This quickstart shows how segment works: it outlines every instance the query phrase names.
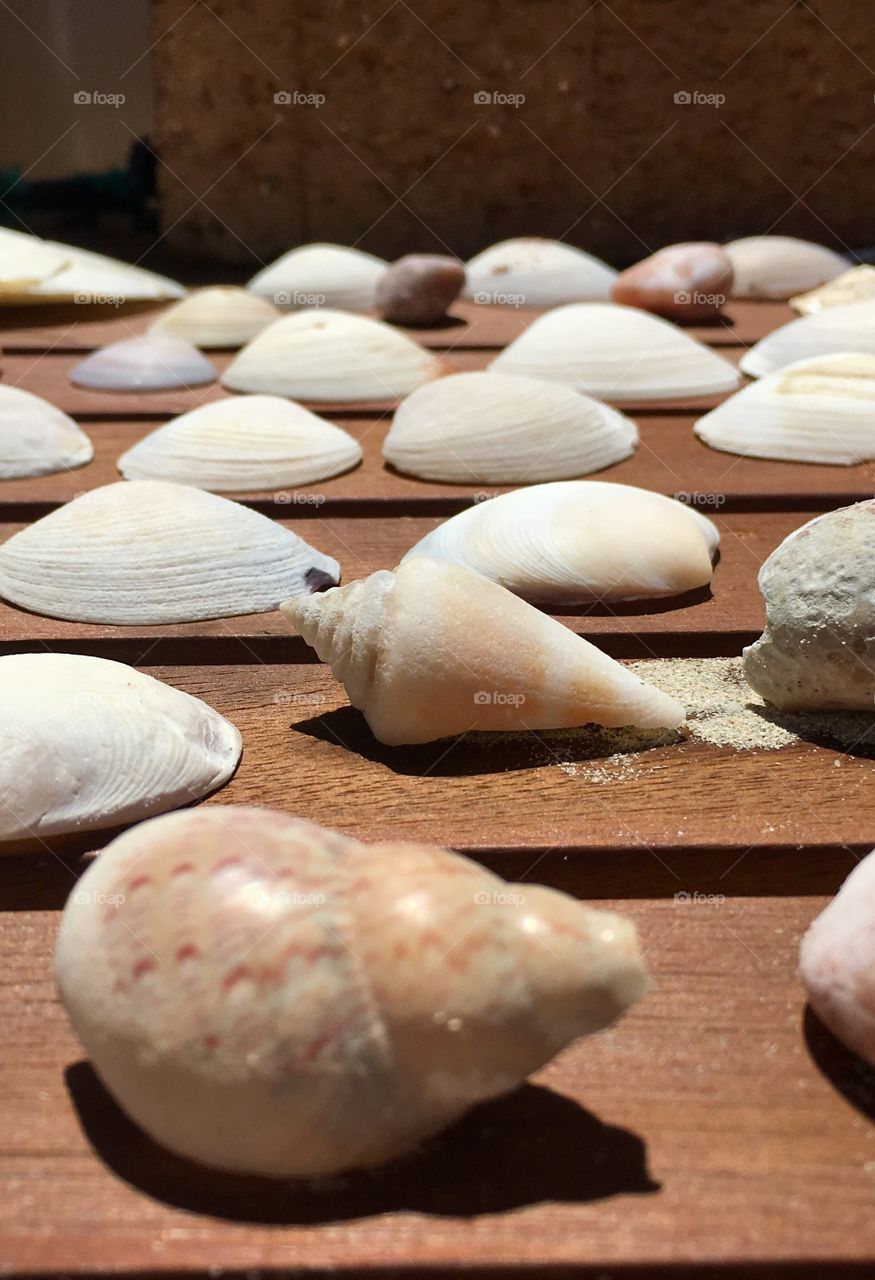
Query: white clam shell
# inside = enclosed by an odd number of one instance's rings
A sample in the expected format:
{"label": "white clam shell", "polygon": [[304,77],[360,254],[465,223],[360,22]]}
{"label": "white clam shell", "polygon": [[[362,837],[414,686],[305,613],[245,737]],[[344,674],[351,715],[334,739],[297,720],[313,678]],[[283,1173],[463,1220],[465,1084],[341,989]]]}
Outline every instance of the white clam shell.
{"label": "white clam shell", "polygon": [[346,471],[361,462],[362,448],[351,435],[293,402],[278,397],[254,395],[234,397],[197,407],[146,436],[120,458],[117,467],[127,480],[167,480],[213,491],[241,491],[268,490],[308,484]]}
{"label": "white clam shell", "polygon": [[273,609],[288,596],[339,580],[339,565],[280,524],[241,505],[193,487],[156,481],[131,481],[109,485],[84,494],[17,533],[0,547],[0,596],[33,612],[75,621],[124,624],[157,624],[248,614]]}
{"label": "white clam shell", "polygon": [[531,601],[563,603],[646,598],[680,594],[709,584],[712,574],[712,561],[720,536],[712,522],[695,510],[665,496],[626,485],[588,481],[571,481],[535,486],[483,501],[444,522],[407,552],[402,563],[424,556],[461,564]]}
{"label": "white clam shell", "polygon": [[486,249],[469,261],[466,268],[467,281],[465,296],[478,302],[499,305],[518,305],[547,308],[570,302],[607,299],[618,273],[601,260],[583,251],[558,241],[533,237],[522,237],[501,242]]}
{"label": "white clam shell", "polygon": [[614,409],[570,389],[531,378],[488,372],[467,372],[443,378],[417,389],[399,405],[382,449],[387,460],[400,471],[430,480],[496,484],[535,482],[587,474],[629,458],[639,441],[636,425]]}
{"label": "white clam shell", "polygon": [[0,479],[41,476],[81,467],[93,459],[93,448],[90,440],[74,421],[48,401],[19,388],[0,384]]}
{"label": "white clam shell", "polygon": [[56,275],[66,265],[68,258],[62,251],[33,235],[0,227],[0,300],[9,301],[7,294],[14,295],[27,290]]}
{"label": "white clam shell", "polygon": [[218,375],[214,366],[191,344],[180,339],[154,333],[115,342],[95,351],[74,366],[70,376],[75,385],[92,389],[120,391],[148,391],[200,385],[214,381]]}
{"label": "white clam shell", "polygon": [[16,297],[16,302],[46,302],[105,303],[112,305],[135,301],[152,301],[181,298],[187,292],[182,285],[171,279],[110,257],[61,243],[46,242],[49,248],[65,259],[65,265],[57,272],[36,284],[20,297]]}
{"label": "white clam shell", "polygon": [[221,786],[234,772],[243,747],[238,730],[204,702],[123,664],[89,656],[43,653],[0,657],[0,842],[95,829],[133,821],[190,803]]}
{"label": "white clam shell", "polygon": [[847,270],[847,260],[833,250],[814,243],[790,237],[765,235],[747,237],[730,242],[723,247],[732,261],[734,273],[733,297],[740,298],[787,299],[799,292],[812,289],[833,279]]}
{"label": "white clam shell", "polygon": [[286,316],[272,324],[242,350],[221,378],[224,386],[237,391],[283,395],[297,399],[333,403],[395,400],[444,372],[443,362],[411,339],[380,321],[332,310],[309,310]]}
{"label": "white clam shell", "polygon": [[839,465],[854,465],[875,458],[875,356],[849,352],[798,361],[745,387],[695,423],[694,432],[712,448],[744,456]]}
{"label": "white clam shell", "polygon": [[172,306],[151,326],[150,331],[182,339],[198,348],[211,349],[239,348],[249,341],[280,316],[279,310],[268,301],[240,287],[219,285],[196,290]]}
{"label": "white clam shell", "polygon": [[361,710],[376,738],[387,745],[416,744],[473,731],[558,729],[594,723],[610,727],[634,725],[642,729],[673,728],[685,718],[684,708],[669,696],[637,679],[626,669],[567,628],[493,582],[459,565],[420,557],[407,559],[393,572],[381,571],[348,586],[283,604],[282,611],[344,685],[353,706]]}
{"label": "white clam shell", "polygon": [[743,357],[740,364],[742,371],[752,377],[760,377],[784,368],[801,360],[840,353],[855,352],[875,354],[875,301],[833,307],[818,313],[803,316],[775,330],[751,348]]}
{"label": "white clam shell", "polygon": [[801,314],[812,314],[835,306],[852,304],[858,302],[875,300],[875,265],[861,264],[851,268],[833,280],[813,290],[793,297],[789,300],[791,307]]}
{"label": "white clam shell", "polygon": [[593,396],[618,402],[643,399],[679,399],[733,390],[741,379],[731,364],[669,322],[635,308],[609,304],[577,304],[558,308],[539,317],[491,363],[491,370],[525,375],[557,382]]}
{"label": "white clam shell", "polygon": [[863,859],[847,878],[834,899],[814,921],[803,938],[800,950],[800,975],[807,990],[811,1006],[828,1028],[848,1046],[870,1063],[875,1064],[875,855],[875,851]]}
{"label": "white clam shell", "polygon": [[301,246],[288,252],[260,271],[248,282],[247,290],[267,298],[280,308],[294,310],[326,307],[357,312],[366,312],[375,309],[377,285],[389,264],[384,260],[359,250],[331,244],[318,243]]}

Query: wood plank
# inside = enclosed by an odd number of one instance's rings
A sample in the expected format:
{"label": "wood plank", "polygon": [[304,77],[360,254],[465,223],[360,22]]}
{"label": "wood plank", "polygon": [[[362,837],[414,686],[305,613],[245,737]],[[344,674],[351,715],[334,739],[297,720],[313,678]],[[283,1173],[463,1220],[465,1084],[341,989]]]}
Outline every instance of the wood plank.
{"label": "wood plank", "polygon": [[[872,1215],[873,1073],[844,1051],[805,1010],[795,973],[798,938],[826,899],[792,895],[783,901],[748,896],[695,905],[667,899],[604,903],[632,915],[640,931],[655,987],[616,1028],[573,1046],[522,1089],[477,1111],[407,1160],[380,1171],[310,1187],[210,1173],[160,1150],[126,1120],[98,1084],[54,994],[49,964],[58,920],[55,912],[22,912],[2,919],[2,1012],[7,1037],[0,1067],[0,1252],[12,1272],[76,1274],[196,1270],[294,1269],[297,1275],[329,1268],[347,1276],[372,1267],[389,1276],[405,1268],[505,1267],[514,1275],[565,1263],[579,1276],[646,1274],[662,1263],[674,1276],[749,1263],[751,1277],[784,1262],[787,1276],[841,1276],[875,1252]],[[850,859],[837,849],[831,858],[844,872]]]}

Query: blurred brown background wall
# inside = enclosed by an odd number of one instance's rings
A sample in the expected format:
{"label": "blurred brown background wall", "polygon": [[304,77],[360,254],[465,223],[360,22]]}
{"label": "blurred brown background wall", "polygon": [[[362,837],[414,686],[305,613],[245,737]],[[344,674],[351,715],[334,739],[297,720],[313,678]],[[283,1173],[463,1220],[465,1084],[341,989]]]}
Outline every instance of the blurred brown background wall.
{"label": "blurred brown background wall", "polygon": [[152,57],[162,225],[172,249],[254,267],[295,243],[312,239],[346,242],[392,257],[415,248],[450,251],[464,257],[506,235],[533,233],[565,238],[622,265],[669,241],[778,231],[810,237],[842,249],[875,241],[871,195],[875,140],[875,32],[870,5],[857,0],[525,0],[513,4],[483,0],[230,0],[152,0]]}

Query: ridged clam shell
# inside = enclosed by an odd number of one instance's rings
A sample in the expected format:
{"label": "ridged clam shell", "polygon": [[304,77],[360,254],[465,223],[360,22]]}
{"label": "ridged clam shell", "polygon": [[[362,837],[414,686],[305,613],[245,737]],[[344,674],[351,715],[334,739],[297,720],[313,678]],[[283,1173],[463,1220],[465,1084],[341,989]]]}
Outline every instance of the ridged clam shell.
{"label": "ridged clam shell", "polygon": [[68,260],[66,255],[53,246],[33,235],[0,227],[0,298],[9,301],[7,294],[16,295],[57,274],[65,265]]}
{"label": "ridged clam shell", "polygon": [[387,261],[359,250],[331,244],[317,243],[301,246],[288,252],[256,274],[247,285],[248,290],[268,299],[282,309],[307,309],[325,307],[356,312],[367,312],[375,308],[377,284],[388,266]]}
{"label": "ridged clam shell", "polygon": [[87,870],[63,911],[55,962],[58,986],[73,1025],[103,1082],[132,1119],[164,1146],[209,1166],[284,1178],[319,1176],[383,1162],[409,1150],[484,1099],[509,1091],[571,1041],[612,1023],[647,990],[647,977],[632,922],[536,884],[513,885],[449,850],[409,844],[366,845],[282,813],[222,804],[150,820],[112,842]]}
{"label": "ridged clam shell", "polygon": [[875,301],[833,307],[819,313],[803,316],[775,330],[746,352],[740,363],[741,369],[751,377],[761,377],[805,359],[842,353],[855,352],[875,354]]}
{"label": "ridged clam shell", "polygon": [[640,680],[581,637],[500,586],[459,565],[418,557],[405,560],[394,572],[381,571],[348,586],[283,604],[282,611],[346,688],[351,704],[362,711],[375,737],[389,746],[421,743],[475,731],[509,731],[565,728],[594,723],[610,727],[634,725],[642,729],[673,728],[685,718],[684,708],[672,698]]}
{"label": "ridged clam shell", "polygon": [[712,576],[712,559],[720,539],[715,525],[695,510],[659,494],[625,485],[590,481],[572,481],[533,486],[481,502],[444,522],[407,552],[402,564],[423,556],[461,564],[531,601],[560,603],[647,598],[680,594],[709,584]]}
{"label": "ridged clam shell", "polygon": [[339,581],[339,565],[281,525],[243,506],[199,489],[156,481],[132,481],[106,486],[84,494],[17,533],[0,547],[0,596],[33,612],[76,621],[123,624],[180,622],[273,610],[287,596]]}
{"label": "ridged clam shell", "polygon": [[569,302],[608,298],[617,273],[600,259],[562,242],[534,237],[523,237],[498,243],[483,251],[467,263],[465,296],[478,302],[496,305],[522,305],[532,307],[552,307]]}
{"label": "ridged clam shell", "polygon": [[837,306],[875,300],[875,265],[861,264],[848,270],[833,280],[811,291],[797,295],[789,300],[791,307],[802,315],[813,314]]}
{"label": "ridged clam shell", "polygon": [[218,375],[214,366],[191,344],[180,339],[155,333],[150,333],[116,342],[95,351],[74,366],[70,376],[75,385],[92,389],[120,391],[148,391],[200,385],[214,381]]}
{"label": "ridged clam shell", "polygon": [[470,372],[449,376],[415,390],[398,408],[384,443],[384,457],[400,471],[426,479],[491,484],[526,483],[585,474],[612,465],[631,455],[639,441],[636,425],[614,409],[570,389],[530,378],[490,372]]}
{"label": "ridged clam shell", "polygon": [[204,702],[122,664],[90,656],[41,653],[0,657],[0,841],[22,840],[127,823],[192,802],[221,786],[233,774],[243,747],[238,730]]}
{"label": "ridged clam shell", "polygon": [[268,301],[240,287],[219,285],[196,290],[172,306],[151,327],[150,331],[182,339],[200,349],[240,348],[280,316],[279,310]]}
{"label": "ridged clam shell", "polygon": [[839,353],[800,361],[748,385],[696,422],[693,430],[705,443],[714,448],[744,456],[850,466],[875,458],[875,356],[852,353]]}
{"label": "ridged clam shell", "polygon": [[608,304],[581,304],[562,307],[539,317],[491,363],[491,370],[525,375],[557,382],[599,398],[618,402],[643,399],[679,399],[733,390],[739,384],[739,373],[730,363],[665,320],[634,308]]}
{"label": "ridged clam shell", "polygon": [[47,401],[19,388],[0,384],[0,479],[41,476],[79,467],[91,461],[94,453],[91,441],[72,419]]}
{"label": "ridged clam shell", "polygon": [[730,242],[723,247],[732,261],[734,273],[733,297],[744,298],[787,299],[799,292],[812,289],[835,278],[847,270],[847,260],[829,248],[792,237],[765,235],[747,237]]}
{"label": "ridged clam shell", "polygon": [[76,302],[87,303],[145,301],[182,298],[187,292],[182,285],[171,279],[107,256],[57,242],[45,243],[67,261],[61,270],[33,286],[25,296],[17,297],[16,302]]}
{"label": "ridged clam shell", "polygon": [[119,459],[118,468],[127,480],[167,480],[213,491],[245,491],[279,489],[306,484],[345,472],[362,460],[361,446],[345,431],[298,405],[276,396],[237,396],[197,407],[143,438]]}
{"label": "ridged clam shell", "polygon": [[238,391],[285,395],[296,399],[335,403],[399,399],[423,383],[441,375],[445,371],[441,360],[406,336],[380,321],[332,310],[309,310],[286,316],[272,324],[242,350],[221,378],[224,386]]}

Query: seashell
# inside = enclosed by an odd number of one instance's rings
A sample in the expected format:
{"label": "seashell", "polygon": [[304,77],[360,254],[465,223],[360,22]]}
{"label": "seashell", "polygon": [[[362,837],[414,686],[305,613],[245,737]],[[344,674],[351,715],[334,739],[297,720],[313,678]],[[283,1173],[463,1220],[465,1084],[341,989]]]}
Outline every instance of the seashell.
{"label": "seashell", "polygon": [[165,480],[213,491],[244,491],[277,489],[306,484],[345,472],[359,463],[363,455],[359,443],[343,429],[327,422],[297,404],[276,396],[238,396],[196,407],[143,438],[119,459],[118,468],[127,480]]}
{"label": "seashell", "polygon": [[558,241],[534,237],[522,237],[501,242],[486,249],[469,261],[466,268],[467,282],[465,296],[483,304],[524,306],[549,308],[568,302],[608,299],[617,273],[601,260],[581,250]]}
{"label": "seashell", "polygon": [[242,350],[222,376],[223,386],[238,391],[283,395],[304,400],[333,403],[397,400],[422,384],[446,372],[441,360],[405,335],[377,320],[330,310],[309,310],[286,316],[272,324]]}
{"label": "seashell", "polygon": [[56,979],[68,1014],[101,1080],[134,1122],[165,1147],[210,1167],[283,1178],[313,1177],[382,1164],[437,1133],[481,1101],[510,1091],[572,1041],[614,1023],[649,985],[633,925],[624,917],[591,908],[556,890],[528,883],[513,886],[471,861],[444,849],[408,844],[367,845],[279,812],[235,806],[209,807],[150,820],[116,839],[88,869],[64,909],[55,958]]}
{"label": "seashell", "polygon": [[743,651],[745,679],[757,692],[781,710],[859,710],[872,712],[875,695],[875,500],[869,500],[814,518],[789,535],[763,563],[758,580],[766,604],[766,628],[761,638]]}
{"label": "seashell", "polygon": [[733,274],[732,261],[721,247],[709,242],[690,242],[666,247],[621,273],[614,282],[611,297],[615,303],[636,307],[673,320],[690,323],[709,320],[718,314],[732,290]]}
{"label": "seashell", "polygon": [[55,247],[33,235],[0,227],[0,300],[9,301],[7,294],[16,295],[57,274],[66,265],[67,257]]}
{"label": "seashell", "polygon": [[562,307],[540,316],[491,363],[490,368],[499,372],[516,373],[560,383],[599,398],[621,401],[648,399],[679,399],[734,390],[740,380],[737,370],[730,363],[665,320],[633,308],[607,304],[584,304]]}
{"label": "seashell", "polygon": [[494,581],[523,598],[544,603],[576,603],[593,600],[612,601],[677,595],[709,584],[712,576],[712,559],[720,540],[715,525],[695,510],[663,495],[629,486],[604,482],[573,481],[533,486],[483,501],[444,522],[407,552],[402,564],[421,556],[457,563]]}
{"label": "seashell", "polygon": [[0,841],[21,840],[102,828],[133,821],[193,802],[224,784],[234,772],[243,748],[238,730],[204,702],[123,664],[95,657],[55,653],[4,655],[0,666]]}
{"label": "seashell", "polygon": [[384,457],[400,471],[430,480],[497,484],[533,482],[590,473],[630,457],[639,441],[635,424],[610,407],[570,389],[534,379],[499,373],[474,372],[451,375],[417,389],[399,406],[384,443]]}
{"label": "seashell", "polygon": [[812,314],[836,306],[875,300],[875,265],[860,264],[846,271],[831,281],[811,291],[793,297],[789,300],[792,307],[801,314]]}
{"label": "seashell", "polygon": [[465,266],[450,256],[419,254],[412,254],[401,258],[390,266],[381,277],[376,292],[376,309],[386,321],[403,325],[423,325],[436,324],[443,320],[449,307],[455,302],[465,284]]}
{"label": "seashell", "polygon": [[90,440],[74,421],[46,400],[14,386],[0,385],[0,479],[41,476],[81,467],[93,459],[93,448]]}
{"label": "seashell", "polygon": [[875,356],[847,352],[799,361],[746,386],[696,423],[693,431],[710,447],[745,456],[850,466],[875,458]]}
{"label": "seashell", "polygon": [[822,312],[803,316],[775,330],[748,350],[740,362],[741,369],[751,377],[758,377],[775,372],[801,360],[840,353],[857,352],[875,354],[875,301],[832,307]]}
{"label": "seashell", "polygon": [[0,549],[0,597],[42,615],[84,622],[135,624],[181,622],[260,612],[274,608],[289,595],[339,582],[339,565],[281,525],[241,505],[189,486],[153,481],[121,482],[89,491],[13,535]]}
{"label": "seashell", "polygon": [[426,558],[406,559],[394,572],[382,571],[304,602],[293,598],[281,609],[345,687],[352,705],[362,711],[376,739],[390,746],[421,743],[472,731],[559,729],[593,723],[609,727],[672,728],[684,719],[684,709],[672,698],[637,679],[622,666],[559,623],[496,584],[461,566]]}
{"label": "seashell", "polygon": [[171,279],[104,255],[61,243],[44,242],[65,259],[65,265],[56,273],[32,286],[26,296],[16,297],[16,302],[118,303],[138,301],[155,301],[181,298],[187,292],[182,285]]}
{"label": "seashell", "polygon": [[288,252],[256,274],[247,284],[247,290],[270,299],[276,306],[286,309],[307,309],[326,307],[355,312],[368,312],[375,308],[377,286],[388,265],[385,260],[359,250],[331,244],[316,243],[302,246]]}
{"label": "seashell", "polygon": [[196,386],[214,381],[218,375],[214,366],[191,344],[178,338],[154,333],[115,342],[93,352],[74,366],[70,376],[74,385],[99,390],[128,391],[147,391]]}
{"label": "seashell", "polygon": [[172,306],[150,328],[151,334],[162,334],[181,339],[197,347],[206,349],[239,348],[248,342],[280,316],[279,310],[266,300],[242,288],[218,285],[196,290]]}
{"label": "seashell", "polygon": [[732,261],[734,273],[734,298],[787,299],[799,292],[812,289],[834,279],[847,270],[847,260],[832,250],[821,245],[791,237],[766,235],[747,237],[730,242],[723,247]]}
{"label": "seashell", "polygon": [[807,990],[811,1006],[823,1023],[844,1043],[868,1062],[875,1064],[875,853],[870,853],[852,871],[833,900],[813,922],[803,938],[800,950],[800,976]]}

